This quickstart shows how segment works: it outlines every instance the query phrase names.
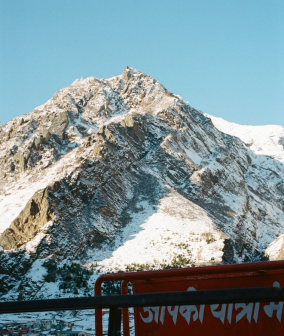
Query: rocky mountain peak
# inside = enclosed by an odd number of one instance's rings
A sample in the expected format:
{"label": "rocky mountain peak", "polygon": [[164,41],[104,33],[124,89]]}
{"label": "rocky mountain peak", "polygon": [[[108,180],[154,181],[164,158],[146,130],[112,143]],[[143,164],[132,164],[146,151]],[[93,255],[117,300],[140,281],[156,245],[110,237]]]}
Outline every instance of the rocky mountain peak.
{"label": "rocky mountain peak", "polygon": [[[3,126],[0,135],[0,244],[4,249],[0,256],[1,290],[4,298],[27,297],[34,293],[41,298],[52,292],[50,285],[44,281],[47,262],[55,261],[59,265],[77,262],[83,267],[96,272],[143,268],[176,267],[257,260],[278,255],[270,245],[283,233],[284,222],[283,147],[278,147],[284,134],[280,129],[277,140],[266,143],[271,148],[277,148],[277,157],[266,152],[260,151],[255,129],[246,130],[245,137],[250,133],[253,145],[248,144],[238,127],[221,122],[193,108],[179,96],[171,93],[152,77],[128,66],[120,76],[103,79],[92,77],[74,81],[70,86],[60,90],[48,101],[27,114],[16,118]],[[59,285],[55,293],[63,295]],[[28,283],[32,283],[30,291],[25,289]],[[268,244],[272,253],[265,252]],[[279,238],[275,246],[281,246]],[[42,274],[38,279],[35,274]]]}

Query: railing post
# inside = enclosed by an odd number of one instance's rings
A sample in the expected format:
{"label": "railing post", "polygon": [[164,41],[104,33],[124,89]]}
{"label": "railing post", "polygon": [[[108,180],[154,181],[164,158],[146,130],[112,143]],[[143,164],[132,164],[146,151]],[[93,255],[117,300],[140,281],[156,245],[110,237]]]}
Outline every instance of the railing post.
{"label": "railing post", "polygon": [[121,308],[113,307],[111,307],[109,313],[109,323],[108,332],[108,336],[120,336],[121,334]]}
{"label": "railing post", "polygon": [[[101,336],[103,335],[103,331],[102,314],[102,309],[95,309],[95,335],[97,336]],[[101,286],[103,281],[102,280],[102,276],[100,276],[96,281],[95,283],[94,290],[95,297],[100,297],[102,294],[102,290]]]}
{"label": "railing post", "polygon": [[[123,328],[123,336],[130,336],[129,323],[129,309],[127,306],[126,308],[122,308],[122,312]],[[128,280],[123,280],[121,283],[121,294],[126,295],[128,294]]]}

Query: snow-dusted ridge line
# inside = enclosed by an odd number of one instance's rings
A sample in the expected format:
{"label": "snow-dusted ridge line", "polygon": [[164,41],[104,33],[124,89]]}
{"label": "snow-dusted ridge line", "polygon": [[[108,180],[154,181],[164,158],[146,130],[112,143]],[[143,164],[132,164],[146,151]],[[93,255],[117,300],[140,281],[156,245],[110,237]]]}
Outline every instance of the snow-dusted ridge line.
{"label": "snow-dusted ridge line", "polygon": [[209,117],[212,121],[216,128],[223,132],[241,139],[247,147],[248,147],[255,153],[259,155],[267,155],[272,157],[284,163],[284,128],[279,125],[268,125],[258,126],[240,125],[235,123],[229,122],[221,118],[212,116],[206,113],[205,116]]}

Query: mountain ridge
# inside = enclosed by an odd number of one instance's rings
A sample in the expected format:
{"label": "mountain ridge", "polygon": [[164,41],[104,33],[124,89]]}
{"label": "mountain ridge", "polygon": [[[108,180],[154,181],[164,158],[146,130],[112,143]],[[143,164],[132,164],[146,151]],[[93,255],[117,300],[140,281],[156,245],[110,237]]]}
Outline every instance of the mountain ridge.
{"label": "mountain ridge", "polygon": [[[3,298],[27,298],[65,295],[59,287],[44,281],[44,262],[54,260],[59,264],[78,262],[85,268],[99,272],[123,270],[147,267],[179,267],[207,264],[239,262],[264,259],[267,247],[277,241],[278,256],[270,246],[271,258],[281,257],[283,247],[279,242],[284,226],[284,183],[282,129],[274,137],[273,157],[269,155],[269,149],[260,150],[259,139],[250,144],[242,134],[237,137],[237,128],[194,109],[180,97],[171,93],[152,77],[127,66],[122,75],[105,80],[91,77],[73,82],[70,87],[63,88],[48,101],[28,114],[16,118],[3,126],[0,135],[0,243],[5,249],[0,255],[1,294]],[[90,282],[95,278],[95,273],[90,277]]]}

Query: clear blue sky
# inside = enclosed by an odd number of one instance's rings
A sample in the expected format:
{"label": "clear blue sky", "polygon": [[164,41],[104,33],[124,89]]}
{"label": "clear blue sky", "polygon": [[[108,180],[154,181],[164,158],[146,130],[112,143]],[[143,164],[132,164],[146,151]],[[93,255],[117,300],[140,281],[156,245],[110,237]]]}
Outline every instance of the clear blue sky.
{"label": "clear blue sky", "polygon": [[19,115],[30,112],[34,108],[46,101],[61,88],[69,85],[77,78],[93,76],[107,78],[121,73],[127,65],[151,75],[161,82],[168,90],[180,95],[194,107],[207,113],[241,124],[284,124],[284,0],[143,0],[104,0],[0,0],[0,121],[4,123]]}

